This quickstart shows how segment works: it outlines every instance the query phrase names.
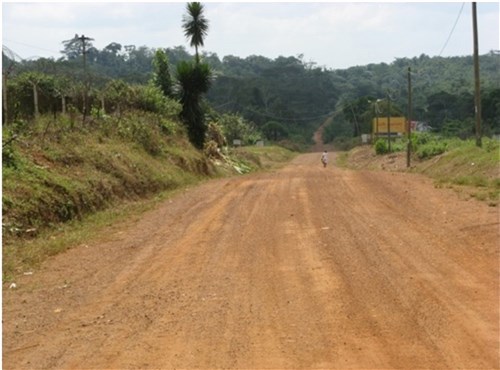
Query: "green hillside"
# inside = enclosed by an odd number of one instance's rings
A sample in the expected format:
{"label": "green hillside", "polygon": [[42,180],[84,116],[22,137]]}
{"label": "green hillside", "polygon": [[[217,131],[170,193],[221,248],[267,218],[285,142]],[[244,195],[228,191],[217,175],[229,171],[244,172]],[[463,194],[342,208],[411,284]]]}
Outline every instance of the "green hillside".
{"label": "green hillside", "polygon": [[[244,58],[229,55],[220,57],[204,50],[200,59],[210,67],[212,75],[210,88],[206,95],[206,102],[218,113],[238,114],[251,123],[268,139],[285,140],[309,145],[313,133],[322,122],[333,113],[341,113],[326,134],[326,142],[341,137],[353,137],[369,131],[369,122],[375,115],[373,102],[377,100],[386,101],[389,93],[395,113],[406,114],[408,106],[407,75],[408,67],[412,69],[413,120],[427,122],[436,132],[451,131],[452,135],[470,136],[469,126],[474,114],[473,83],[473,56],[451,57],[430,57],[424,54],[413,58],[397,58],[390,64],[383,63],[333,70],[306,61],[300,56],[283,56],[273,59],[255,55]],[[83,76],[81,58],[77,51],[67,47],[59,60],[48,59],[14,62],[3,53],[3,67],[8,76],[7,82],[9,99],[9,116],[13,119],[33,116],[33,82],[44,92],[39,98],[40,112],[61,110],[61,95],[68,97],[68,102],[81,110],[82,82]],[[98,110],[102,104],[102,95],[107,93],[114,81],[121,81],[129,86],[147,85],[155,76],[153,61],[158,50],[164,50],[173,79],[179,63],[192,60],[194,56],[181,46],[152,49],[112,43],[101,50],[92,47],[86,63],[92,84],[88,97],[91,106]],[[498,86],[500,55],[494,51],[480,56],[484,133],[488,135],[500,134],[500,90]],[[114,99],[120,96],[120,91],[114,91]],[[280,126],[278,131],[269,129],[273,127]],[[15,101],[22,101],[22,106],[16,105]]]}

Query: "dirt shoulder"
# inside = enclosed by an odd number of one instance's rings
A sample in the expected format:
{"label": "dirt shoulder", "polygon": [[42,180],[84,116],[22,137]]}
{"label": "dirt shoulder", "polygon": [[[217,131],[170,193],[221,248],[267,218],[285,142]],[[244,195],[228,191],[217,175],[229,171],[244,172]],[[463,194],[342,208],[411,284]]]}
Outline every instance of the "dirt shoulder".
{"label": "dirt shoulder", "polygon": [[9,369],[152,368],[498,368],[499,360],[499,265],[499,228],[498,209],[476,201],[464,201],[447,189],[436,189],[428,178],[413,174],[320,167],[318,152],[297,157],[286,167],[270,172],[208,182],[176,196],[137,220],[114,226],[96,242],[80,246],[48,260],[41,269],[16,281],[18,288],[3,290],[3,367]]}

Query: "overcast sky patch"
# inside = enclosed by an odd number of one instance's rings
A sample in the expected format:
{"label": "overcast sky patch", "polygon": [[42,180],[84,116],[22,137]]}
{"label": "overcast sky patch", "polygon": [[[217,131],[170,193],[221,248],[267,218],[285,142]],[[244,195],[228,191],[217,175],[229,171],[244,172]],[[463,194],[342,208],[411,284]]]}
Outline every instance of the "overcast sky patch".
{"label": "overcast sky patch", "polygon": [[[373,2],[271,3],[225,3],[203,2],[210,26],[203,51],[215,53],[222,59],[226,55],[245,57],[252,55],[261,55],[273,59],[279,56],[295,56],[304,53],[304,59],[329,68],[346,68],[350,66],[384,62],[389,64],[397,58],[439,55],[459,14],[462,3]],[[146,46],[152,48],[183,46],[193,53],[182,31],[182,17],[185,13],[186,3],[173,2],[115,2],[111,3],[91,2],[28,3],[2,2],[2,44],[23,58],[42,57],[61,58],[62,42],[78,34],[94,38],[94,46],[101,49],[113,42],[127,45]],[[499,49],[499,2],[478,2],[479,48],[481,54]],[[442,56],[472,55],[472,36],[471,3],[466,3]]]}

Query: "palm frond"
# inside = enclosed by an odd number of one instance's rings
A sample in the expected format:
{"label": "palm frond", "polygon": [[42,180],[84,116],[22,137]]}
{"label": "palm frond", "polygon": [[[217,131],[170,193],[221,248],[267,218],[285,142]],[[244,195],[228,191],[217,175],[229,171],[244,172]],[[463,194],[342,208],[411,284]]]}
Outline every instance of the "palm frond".
{"label": "palm frond", "polygon": [[196,49],[200,46],[204,46],[204,37],[208,34],[209,23],[207,18],[203,14],[204,9],[202,4],[198,2],[192,2],[187,4],[187,14],[183,16],[183,20],[182,25],[184,29],[184,34],[186,38],[190,39],[190,46],[194,46]]}

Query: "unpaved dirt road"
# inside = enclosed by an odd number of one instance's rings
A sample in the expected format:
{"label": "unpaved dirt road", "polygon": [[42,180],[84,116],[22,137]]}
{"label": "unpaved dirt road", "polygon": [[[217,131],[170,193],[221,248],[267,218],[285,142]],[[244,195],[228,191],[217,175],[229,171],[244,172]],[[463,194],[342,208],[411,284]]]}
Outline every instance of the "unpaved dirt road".
{"label": "unpaved dirt road", "polygon": [[302,155],[282,169],[272,172],[213,181],[179,195],[139,219],[113,228],[98,243],[80,246],[47,261],[41,270],[19,278],[17,289],[3,289],[3,367],[7,369],[166,369],[175,368],[196,369],[219,368],[250,369],[494,369],[499,367],[499,228],[498,209],[479,202],[460,200],[452,190],[434,188],[431,181],[417,175],[321,168],[318,153]]}

